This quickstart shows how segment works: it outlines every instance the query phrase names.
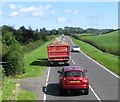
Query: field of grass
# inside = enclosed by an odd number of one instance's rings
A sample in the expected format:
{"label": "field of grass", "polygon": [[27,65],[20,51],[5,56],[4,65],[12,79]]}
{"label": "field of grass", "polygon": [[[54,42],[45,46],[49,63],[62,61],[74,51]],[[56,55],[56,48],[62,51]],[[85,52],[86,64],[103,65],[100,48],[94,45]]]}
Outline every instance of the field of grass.
{"label": "field of grass", "polygon": [[113,32],[106,34],[102,35],[88,36],[90,35],[86,36],[87,35],[83,36],[85,35],[79,35],[79,37],[81,40],[86,42],[90,44],[103,51],[106,52],[117,55],[120,55],[120,53],[118,51],[118,31],[113,31]]}
{"label": "field of grass", "polygon": [[118,71],[118,56],[117,56],[107,53],[101,51],[87,43],[83,42],[72,37],[70,37],[73,41],[74,43],[80,46],[82,51],[92,58],[106,67],[115,73],[119,75],[120,75],[120,73]]}

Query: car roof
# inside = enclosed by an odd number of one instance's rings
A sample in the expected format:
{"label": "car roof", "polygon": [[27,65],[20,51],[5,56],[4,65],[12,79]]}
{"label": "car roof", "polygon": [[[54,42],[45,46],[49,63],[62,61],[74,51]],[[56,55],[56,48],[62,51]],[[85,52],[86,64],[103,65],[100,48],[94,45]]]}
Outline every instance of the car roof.
{"label": "car roof", "polygon": [[71,71],[78,70],[83,72],[83,69],[79,66],[64,66],[63,69],[64,67],[64,71]]}

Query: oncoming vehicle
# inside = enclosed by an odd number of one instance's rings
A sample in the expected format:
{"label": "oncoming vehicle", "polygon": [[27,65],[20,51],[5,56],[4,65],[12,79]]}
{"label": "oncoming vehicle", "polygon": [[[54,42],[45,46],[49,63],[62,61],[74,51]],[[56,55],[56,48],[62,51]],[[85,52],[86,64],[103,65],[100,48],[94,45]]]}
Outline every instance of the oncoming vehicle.
{"label": "oncoming vehicle", "polygon": [[73,45],[72,50],[72,52],[80,52],[80,47],[77,45]]}
{"label": "oncoming vehicle", "polygon": [[87,71],[88,70],[83,70],[78,66],[66,66],[60,71],[57,72],[60,73],[59,80],[59,84],[60,88],[59,86],[59,91],[61,95],[65,93],[69,90],[71,91],[72,90],[78,91],[79,90],[84,90],[84,94],[87,94],[85,95],[89,94],[89,81],[85,74]]}

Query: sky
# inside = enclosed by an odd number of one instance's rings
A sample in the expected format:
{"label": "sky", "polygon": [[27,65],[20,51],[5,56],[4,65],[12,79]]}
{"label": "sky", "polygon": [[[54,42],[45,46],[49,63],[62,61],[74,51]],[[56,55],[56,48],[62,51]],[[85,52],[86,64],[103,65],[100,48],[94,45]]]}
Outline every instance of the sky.
{"label": "sky", "polygon": [[84,29],[89,28],[105,29],[108,28],[117,29],[118,27],[118,2],[2,2],[1,4],[0,2],[0,7],[2,7],[0,11],[0,15],[1,19],[0,25],[4,25],[4,24],[8,25],[13,26],[18,29],[19,27],[24,25],[27,28],[29,26],[34,29],[39,29],[44,27],[49,30],[53,29],[64,28],[65,26],[74,27],[80,27]]}

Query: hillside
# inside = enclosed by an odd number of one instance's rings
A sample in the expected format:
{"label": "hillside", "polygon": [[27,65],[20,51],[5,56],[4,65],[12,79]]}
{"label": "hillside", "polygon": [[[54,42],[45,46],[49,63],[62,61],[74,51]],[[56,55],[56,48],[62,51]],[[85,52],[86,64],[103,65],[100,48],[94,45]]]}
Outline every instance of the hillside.
{"label": "hillside", "polygon": [[103,51],[103,52],[107,52],[115,55],[119,55],[118,48],[118,31],[113,31],[113,32],[102,35],[93,35],[95,36],[87,35],[89,36],[80,35],[79,37],[81,40],[90,44]]}

